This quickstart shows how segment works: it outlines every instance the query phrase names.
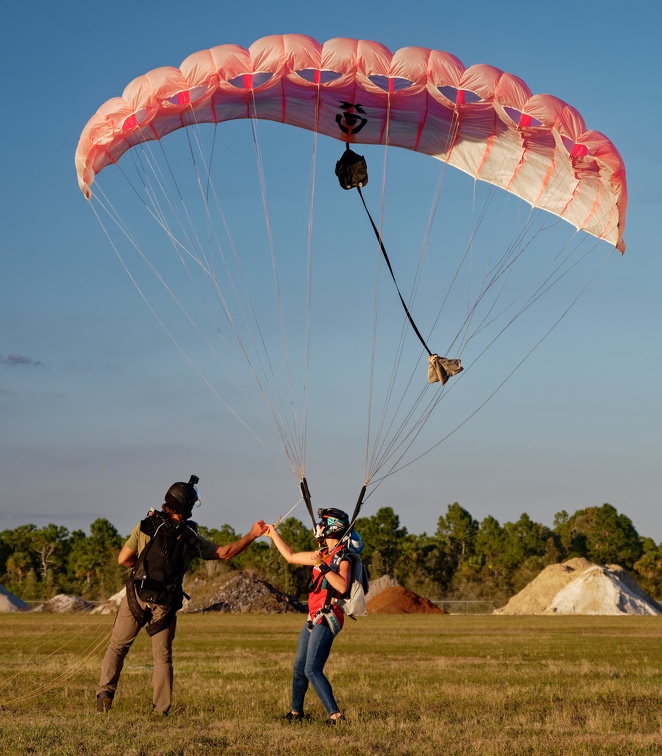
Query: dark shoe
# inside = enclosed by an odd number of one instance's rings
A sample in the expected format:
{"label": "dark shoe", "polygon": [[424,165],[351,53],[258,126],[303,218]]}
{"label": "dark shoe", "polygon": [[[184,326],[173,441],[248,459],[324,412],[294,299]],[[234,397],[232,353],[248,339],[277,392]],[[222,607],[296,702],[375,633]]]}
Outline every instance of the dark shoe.
{"label": "dark shoe", "polygon": [[102,713],[108,712],[112,708],[113,698],[108,693],[103,693],[97,696],[96,707],[96,711]]}
{"label": "dark shoe", "polygon": [[308,716],[301,712],[297,712],[297,713],[290,711],[283,716],[283,719],[289,722],[301,722],[309,718]]}
{"label": "dark shoe", "polygon": [[339,717],[335,718],[330,717],[326,720],[325,724],[331,726],[335,726],[345,722],[345,717],[341,714]]}

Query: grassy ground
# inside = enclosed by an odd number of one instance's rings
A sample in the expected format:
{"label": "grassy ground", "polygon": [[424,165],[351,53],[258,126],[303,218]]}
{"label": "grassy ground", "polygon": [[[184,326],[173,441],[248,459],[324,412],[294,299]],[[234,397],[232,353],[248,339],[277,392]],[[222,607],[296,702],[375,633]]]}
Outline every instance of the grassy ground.
{"label": "grassy ground", "polygon": [[327,670],[348,723],[341,729],[324,726],[325,714],[312,690],[306,702],[313,721],[300,725],[285,725],[279,717],[288,710],[290,667],[302,616],[180,615],[175,646],[175,703],[169,718],[151,715],[151,661],[148,637],[142,632],[129,655],[111,713],[94,713],[94,689],[112,617],[0,615],[0,754],[308,754],[416,754],[662,754],[662,620],[654,617],[517,617],[420,615],[370,616],[350,625],[337,637]]}

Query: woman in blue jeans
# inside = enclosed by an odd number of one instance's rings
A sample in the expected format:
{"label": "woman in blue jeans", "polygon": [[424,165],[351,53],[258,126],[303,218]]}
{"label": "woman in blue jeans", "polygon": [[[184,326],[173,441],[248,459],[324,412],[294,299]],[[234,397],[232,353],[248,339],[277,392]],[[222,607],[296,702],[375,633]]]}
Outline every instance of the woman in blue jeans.
{"label": "woman in blue jeans", "polygon": [[318,695],[328,715],[327,724],[335,725],[344,719],[335,700],[331,686],[323,671],[331,649],[334,638],[343,626],[345,616],[333,601],[348,591],[351,578],[351,566],[345,545],[340,540],[349,528],[349,516],[339,509],[320,509],[317,514],[322,518],[317,527],[317,536],[321,548],[314,552],[295,552],[283,540],[273,525],[268,525],[266,535],[270,538],[288,563],[312,567],[311,586],[308,601],[308,617],[299,637],[293,667],[292,694],[291,710],[284,717],[289,721],[301,721],[304,717],[304,698],[310,683]]}

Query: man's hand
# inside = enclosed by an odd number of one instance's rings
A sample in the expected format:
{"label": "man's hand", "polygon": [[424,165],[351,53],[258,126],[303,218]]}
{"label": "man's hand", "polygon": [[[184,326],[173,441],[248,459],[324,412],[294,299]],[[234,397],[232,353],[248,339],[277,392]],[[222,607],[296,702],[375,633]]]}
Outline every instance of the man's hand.
{"label": "man's hand", "polygon": [[258,520],[260,521],[255,522],[251,529],[250,534],[254,539],[267,534],[268,527],[263,520]]}

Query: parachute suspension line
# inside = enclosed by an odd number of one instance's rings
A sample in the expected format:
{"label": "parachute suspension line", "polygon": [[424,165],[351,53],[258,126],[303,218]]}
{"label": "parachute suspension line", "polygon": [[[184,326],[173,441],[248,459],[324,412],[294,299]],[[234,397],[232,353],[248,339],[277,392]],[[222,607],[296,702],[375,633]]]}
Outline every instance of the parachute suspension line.
{"label": "parachute suspension line", "polygon": [[[207,188],[203,193],[201,186],[201,195],[209,214],[209,207],[206,198],[211,187],[215,201],[217,211],[222,220],[233,254],[234,261],[239,273],[244,293],[240,296],[233,276],[219,240],[215,233],[217,248],[233,291],[236,303],[239,308],[246,331],[249,336],[262,372],[266,377],[270,372],[273,379],[273,385],[277,385],[276,377],[253,301],[247,286],[243,270],[211,169],[211,157],[209,163],[205,162],[208,177]],[[211,276],[218,301],[222,304],[238,344],[251,370],[255,384],[259,390],[259,394],[270,412],[270,416],[264,415],[262,400],[255,403],[256,409],[289,460],[293,474],[297,474],[299,468],[298,455],[291,449],[289,440],[268,397],[263,383],[260,379],[241,337],[230,315],[217,279],[215,275]],[[258,341],[252,333],[252,329],[242,304],[242,296],[247,300],[252,316],[253,323],[259,338],[261,349],[257,349]],[[215,224],[210,220],[210,227],[215,230]],[[263,361],[263,354],[268,366],[268,370]],[[254,398],[259,398],[253,389]]]}
{"label": "parachute suspension line", "polygon": [[[268,444],[242,419],[228,402],[222,397],[189,356],[160,317],[152,305],[136,279],[131,272],[100,217],[93,205],[91,204],[92,209],[102,229],[121,264],[139,294],[165,333],[187,362],[224,406],[271,455],[271,456],[282,464],[282,459],[272,451]],[[179,301],[172,295],[176,302]]]}
{"label": "parachute suspension line", "polygon": [[[518,236],[511,241],[511,245],[498,264],[491,272],[492,279],[487,283],[487,271],[483,283],[483,287],[475,301],[468,317],[472,318],[482,300],[489,290],[499,279],[503,273],[507,272],[509,277],[513,265],[540,233],[548,228],[545,223],[546,214],[540,213],[543,218],[539,223],[539,227],[526,242],[526,238],[533,225],[534,214],[536,210],[535,206],[531,206],[526,223],[521,227]],[[495,296],[490,307],[483,315],[482,320],[470,335],[467,327],[466,336],[460,349],[460,356],[469,341],[500,317],[529,291],[533,288],[536,278],[515,299],[505,306],[494,317],[490,317],[500,299],[500,293]],[[550,273],[541,272],[536,279],[546,279],[538,290],[542,292],[548,288],[547,284],[554,276],[558,275],[563,265],[567,263],[567,258],[558,263],[563,247],[555,259],[550,261],[547,267],[548,271],[555,263],[557,268]],[[548,185],[547,190],[552,196],[556,191],[561,189],[561,174],[556,175],[556,187]],[[535,293],[531,296],[530,303],[534,301],[541,295]],[[501,284],[501,293],[505,288],[507,278]],[[525,304],[520,313],[528,308]],[[513,143],[512,150],[517,148]]]}
{"label": "parachute suspension line", "polygon": [[[398,371],[400,367],[406,336],[409,331],[406,319],[402,327],[383,404],[380,418],[372,445],[372,452],[366,464],[366,471],[365,482],[368,483],[374,474],[380,467],[379,459],[383,452],[384,445],[390,437],[390,447],[397,442],[402,426],[395,435],[391,434],[395,420],[401,410],[407,391],[403,392],[387,426],[387,420],[394,393]],[[381,189],[379,238],[381,237],[384,224],[390,138],[390,114],[391,103],[389,94],[386,116],[386,124],[383,137],[384,147]],[[375,308],[373,326],[373,369],[370,375],[374,377],[374,361],[375,357],[378,309],[379,276],[377,276],[376,283]],[[423,251],[419,257],[416,276],[420,275]],[[416,369],[415,365],[411,372],[407,389],[411,385]],[[409,298],[410,308],[415,298],[415,286]],[[370,424],[367,438],[367,455],[371,437]],[[407,416],[412,416],[413,407]]]}
{"label": "parachute suspension line", "polygon": [[[446,441],[468,422],[498,393],[505,384],[540,346],[557,327],[574,306],[607,263],[613,256],[616,250],[615,246],[609,255],[605,258],[568,305],[558,318],[504,378],[498,385],[473,412],[460,422],[441,439],[423,452],[400,466],[395,465],[381,477],[373,482],[375,488],[387,478],[413,464],[434,450]],[[595,244],[581,257],[585,258],[596,247],[600,240],[596,240]],[[475,360],[471,366],[475,365]]]}
{"label": "parachute suspension line", "polygon": [[[203,254],[204,261],[192,254],[189,249],[176,239],[172,232],[169,228],[163,212],[160,208],[155,191],[151,188],[151,184],[148,179],[147,171],[137,166],[137,172],[144,177],[143,183],[146,193],[151,199],[153,209],[148,206],[134,187],[128,176],[120,169],[126,179],[132,187],[146,209],[168,236],[177,250],[181,249],[197,264],[212,283],[215,289],[215,295],[221,305],[229,325],[253,375],[253,379],[266,405],[270,412],[271,421],[263,417],[266,426],[271,428],[271,432],[279,443],[285,455],[289,461],[293,474],[300,475],[302,467],[300,461],[302,456],[296,449],[291,447],[291,439],[293,435],[291,430],[286,432],[281,423],[276,412],[275,412],[264,387],[256,372],[252,362],[232,317],[229,307],[219,287],[218,282],[213,271],[213,265]],[[199,327],[186,311],[174,294],[160,275],[153,264],[149,261],[138,245],[134,243],[134,245],[150,268],[175,301],[187,319],[203,339],[212,353],[219,357],[218,353],[214,349],[210,343],[201,332]],[[157,179],[164,197],[168,200],[169,205],[174,215],[177,216],[176,210],[172,202],[168,199],[170,195],[164,187],[164,177],[162,173],[157,174],[158,161],[153,161],[148,158],[147,163],[151,168],[152,173]],[[194,281],[184,259],[178,254],[180,260],[204,304],[205,298],[201,291]],[[255,320],[263,347],[263,352],[257,351],[257,355],[261,362],[260,353],[265,354],[268,360],[268,354],[261,331],[259,327],[259,322],[256,317]],[[190,357],[186,356],[187,360],[201,376],[207,385],[211,387],[211,385],[196,365],[194,365]],[[192,245],[200,248],[199,242],[197,246],[185,228],[185,224],[180,221],[180,226]],[[262,414],[263,403],[259,400],[256,404],[258,411]],[[216,243],[222,259],[224,259],[221,246],[217,238]],[[226,229],[228,233],[228,237],[231,237],[225,216],[222,212]],[[205,308],[213,324],[214,319],[205,303]],[[237,413],[229,407],[225,401],[222,403],[237,417]],[[271,373],[274,378],[274,385],[278,386],[272,366],[271,368]],[[176,187],[177,182],[171,169],[171,174],[173,182]],[[230,279],[233,280],[226,262],[225,266]],[[136,151],[132,151],[132,156],[136,165]],[[216,326],[217,331],[223,338],[223,331]],[[258,434],[251,430],[252,435],[259,439]],[[195,159],[196,174],[199,178],[199,173]],[[164,152],[164,162],[170,165]],[[237,260],[236,248],[233,244],[233,251]],[[250,334],[250,330],[244,315],[244,321]],[[178,350],[184,354],[184,350],[178,345]],[[143,292],[140,294],[146,302],[146,297]],[[260,443],[266,448],[265,442],[260,439]],[[231,375],[227,367],[223,365],[226,372]],[[251,301],[251,308],[255,316],[255,312]],[[201,196],[206,193],[200,188]],[[241,420],[242,424],[246,427],[248,427],[245,422]],[[205,211],[209,213],[209,208],[205,206]],[[210,175],[210,180],[213,184],[213,176]],[[198,184],[201,188],[201,182],[198,179]],[[170,333],[171,340],[175,341]],[[129,266],[123,264],[125,269]],[[153,308],[150,305],[150,309],[154,312]],[[181,193],[177,190],[177,191],[181,198]],[[242,301],[237,297],[238,302]],[[243,313],[243,308],[239,307]],[[217,392],[212,388],[217,396]],[[286,417],[286,412],[282,412]],[[160,180],[157,175],[161,176]],[[161,322],[160,318],[156,318]]]}
{"label": "parachute suspension line", "polygon": [[[315,207],[316,174],[317,158],[318,133],[316,128],[313,132],[313,138],[310,175],[307,253],[306,297],[305,304],[305,343],[303,389],[303,402],[300,445],[301,449],[301,466],[299,472],[299,478],[305,482],[305,466],[307,442],[307,426],[309,391],[310,354],[311,350],[311,317],[313,269],[313,250]],[[315,123],[317,127],[320,111],[320,86],[318,85],[316,102]],[[312,517],[312,504],[308,509]],[[308,493],[307,507],[310,503]]]}
{"label": "parachute suspension line", "polygon": [[[365,483],[369,482],[377,468],[377,461],[380,451],[383,446],[404,399],[404,393],[400,400],[398,407],[393,414],[387,430],[385,429],[400,366],[407,332],[407,321],[405,321],[401,330],[398,344],[396,349],[391,372],[373,445],[373,449],[369,465],[366,469]],[[386,124],[384,134],[384,148],[380,206],[380,238],[383,234],[388,168],[388,162],[390,139],[390,128],[391,100],[389,92],[386,116]],[[377,314],[377,307],[376,305],[373,332],[373,356],[376,348]],[[409,296],[409,307],[413,301],[413,295]]]}
{"label": "parachute suspension line", "polygon": [[[484,221],[488,210],[496,193],[496,187],[488,185],[489,191],[480,211],[476,216],[476,199],[477,177],[474,177],[472,208],[472,218],[471,229],[464,253],[458,264],[455,273],[448,287],[429,334],[434,331],[453,291],[458,281],[462,269],[466,266],[469,271],[469,282],[467,286],[467,306],[468,312],[464,323],[448,347],[448,351],[455,351],[455,346],[464,328],[465,335],[457,356],[461,357],[469,337],[471,319],[476,308],[491,285],[486,284],[496,244],[496,236],[493,241],[492,253],[486,264],[482,283],[478,290],[475,302],[472,307],[471,285],[473,250],[476,236]],[[510,159],[517,146],[513,144],[509,153],[505,153],[502,159],[503,164]],[[456,110],[454,114],[455,134],[459,125],[459,118]],[[507,250],[501,261],[501,265],[509,258]],[[449,134],[449,141],[451,140],[453,129]],[[498,166],[493,169],[498,173]]]}
{"label": "parachute suspension line", "polygon": [[[264,167],[257,133],[256,116],[257,108],[253,90],[252,95],[252,106],[253,114],[250,118],[252,133],[261,191],[272,266],[272,272],[274,280],[283,347],[290,395],[289,400],[291,419],[288,413],[284,411],[286,425],[293,440],[299,436],[295,429],[298,427],[297,412],[294,400],[294,387],[286,333],[285,324],[275,250],[266,190],[266,182],[264,174]],[[296,470],[301,470],[303,466],[302,459],[302,452],[299,448],[296,452]]]}
{"label": "parachute suspension line", "polygon": [[[403,435],[405,431],[410,425],[412,419],[417,413],[425,395],[427,386],[422,387],[403,417],[402,412],[405,401],[418,370],[418,366],[413,364],[408,380],[392,415],[392,419],[385,430],[383,442],[375,443],[371,470],[375,473],[385,464],[399,446],[406,441],[409,434]],[[422,274],[424,262],[428,252],[432,230],[439,206],[442,189],[448,169],[448,164],[442,161],[442,167],[437,182],[419,255],[417,267],[409,303],[410,308],[415,300]],[[431,406],[420,415],[418,422],[424,424],[445,393],[445,387],[440,387],[431,397]],[[401,332],[395,364],[399,365],[406,335],[410,330],[405,319]],[[395,384],[395,370],[394,368],[389,394],[389,400]],[[394,431],[395,422],[398,417],[402,418]],[[428,339],[432,334],[434,327],[429,330]]]}
{"label": "parachute suspension line", "polygon": [[[429,417],[437,402],[441,400],[441,393],[435,393],[432,400],[429,405],[427,410],[422,414],[416,424],[411,428],[409,432],[396,447],[395,441],[390,444],[389,448],[384,451],[384,455],[381,464],[385,464],[390,456],[399,448],[404,448],[403,452],[399,455],[393,466],[391,471],[387,473],[384,477],[379,479],[380,482],[394,472],[398,471],[408,465],[399,466],[399,463],[409,449],[425,423]],[[531,296],[529,300],[513,318],[500,331],[485,348],[479,356],[482,356],[487,350],[509,326],[509,325],[527,309],[541,296],[581,261],[575,262],[570,269],[558,273],[567,262],[568,254],[564,260],[556,266],[555,273],[556,278],[554,280],[552,275],[547,276],[545,283],[539,286],[534,295]],[[507,252],[504,258],[512,257],[513,249],[516,251],[515,257],[507,264],[510,269],[514,262],[523,252],[526,248],[533,240],[532,238],[527,242],[521,239],[518,244],[512,245],[510,252]],[[498,276],[495,276],[494,280],[485,285],[485,278],[482,286],[484,289],[478,297],[478,302],[472,307],[472,313],[476,308],[480,300],[485,294],[488,288],[494,284]],[[462,423],[455,428],[446,438],[456,431],[476,413],[474,412]],[[479,410],[498,390],[500,386],[480,405]],[[529,217],[527,221],[527,226],[531,225],[532,208],[529,213]],[[565,312],[552,327],[551,331],[565,315]],[[541,230],[545,231],[545,227],[535,232],[534,239]],[[407,421],[402,423],[402,428],[405,428]],[[504,379],[503,384],[511,376],[509,375]],[[520,234],[521,237],[526,232],[526,228]],[[408,444],[407,442],[408,437],[410,439]],[[398,437],[396,433],[394,439]],[[418,459],[424,455],[419,455]],[[493,308],[495,303],[491,304]],[[498,271],[498,266],[495,267]],[[539,343],[542,343],[543,338]],[[537,344],[534,349],[539,345]],[[559,257],[560,252],[557,257]],[[524,362],[525,357],[522,362]]]}
{"label": "parachute suspension line", "polygon": [[[243,425],[248,428],[247,424],[239,418],[237,414],[218,393],[204,376],[201,371],[177,341],[150,304],[146,296],[122,259],[116,247],[113,248],[140,294],[166,333],[189,363],[222,402]],[[204,335],[195,321],[189,314],[153,264],[146,256],[138,243],[132,238],[128,232],[124,229],[126,235],[145,262],[179,308],[185,317],[203,340],[214,356],[219,356],[215,349]],[[229,309],[219,289],[217,288],[219,300],[222,306],[228,322],[247,361],[253,373],[254,378],[268,406],[270,407],[267,396],[255,371],[249,356],[246,351],[240,336],[236,328]],[[277,417],[271,414],[277,426],[271,430],[276,439],[280,441],[284,452],[289,459],[287,452],[287,440],[280,435]],[[170,233],[166,225],[160,222],[152,212],[153,217],[157,220],[176,246],[181,246],[174,236]],[[181,255],[178,256],[184,266],[194,286],[196,286]],[[259,440],[262,445],[267,448],[266,444],[255,432],[251,430],[252,435]],[[221,363],[228,376],[232,375],[225,364]],[[119,219],[115,218],[116,222],[121,229],[123,225]],[[99,219],[101,225],[109,239],[108,233]],[[204,272],[210,276],[209,270],[203,268]],[[265,424],[269,427],[270,423],[265,420]],[[222,336],[222,330],[216,329]]]}
{"label": "parachute suspension line", "polygon": [[[494,187],[490,187],[487,197],[480,212],[476,219],[476,195],[477,181],[474,179],[472,209],[472,227],[467,248],[468,256],[469,282],[467,289],[467,311],[462,328],[464,335],[459,331],[453,340],[453,346],[460,339],[459,353],[462,355],[470,338],[470,326],[478,306],[498,276],[492,279],[489,284],[486,282],[489,276],[494,274],[494,269],[490,271],[491,256],[483,275],[481,288],[472,306],[471,281],[473,270],[473,252],[475,239],[487,214],[487,210],[494,196],[495,191]],[[497,271],[506,267],[509,256],[509,249],[508,247],[495,267]],[[511,264],[516,260],[520,253],[517,253]],[[496,239],[491,249],[494,253]],[[515,245],[516,250],[519,245]]]}
{"label": "parachute suspension line", "polygon": [[[381,269],[380,260],[378,256],[375,271],[375,285],[373,303],[372,343],[371,350],[370,373],[368,403],[368,419],[366,431],[365,458],[365,471],[364,480],[366,484],[372,475],[372,461],[370,453],[372,434],[372,425],[374,398],[376,351],[380,295]],[[383,160],[382,181],[380,201],[380,229],[383,229],[384,217],[386,184],[388,157],[388,149],[390,114],[390,94],[387,103],[384,155]],[[375,438],[379,438],[386,408],[386,402],[382,409],[382,416]],[[360,194],[360,184],[357,188]],[[372,444],[374,454],[375,444]],[[348,143],[345,150],[349,150]]]}
{"label": "parachute suspension line", "polygon": [[[579,263],[579,259],[563,272],[563,268],[568,265],[569,261],[575,250],[571,249],[563,257],[567,244],[562,246],[557,254],[530,284],[511,301],[501,308],[499,312],[494,315],[492,313],[500,297],[499,293],[475,330],[469,340],[476,337],[480,332],[494,323],[500,318],[519,301],[523,299],[526,293],[533,289],[536,281],[540,282],[538,286],[520,308],[500,330],[495,337],[491,340],[486,349],[516,320],[545,293]],[[508,268],[512,271],[512,266],[542,230],[538,228],[526,244],[523,240],[515,256],[508,264]],[[496,275],[485,289],[483,293],[497,281]],[[474,309],[478,306],[479,302],[475,302]],[[542,219],[542,223],[546,222]]]}
{"label": "parachute suspension line", "polygon": [[[393,430],[395,420],[401,413],[405,398],[415,378],[418,367],[414,364],[404,390],[393,414],[393,418],[386,431],[386,437],[391,439],[389,444],[376,449],[375,459],[381,459],[379,463],[375,460],[375,468],[380,469],[400,443],[403,443],[402,435],[416,413],[426,393],[426,387],[422,388],[394,433]],[[418,262],[409,302],[410,308],[414,303],[422,275],[425,260],[428,252],[433,225],[438,211],[441,194],[448,168],[448,164],[442,160],[442,167],[437,182],[419,255]],[[443,385],[432,397],[431,406],[420,416],[419,423],[424,424],[444,394]],[[408,328],[405,320],[401,333],[397,362],[400,363],[400,356],[404,347],[404,341]],[[428,332],[428,339],[432,336],[434,325]],[[455,129],[458,125],[458,119],[454,115]],[[449,347],[446,352],[450,351]]]}
{"label": "parachute suspension line", "polygon": [[[290,464],[293,474],[297,474],[300,456],[292,446],[289,435],[285,432],[270,402],[263,383],[260,379],[227,306],[216,276],[209,274],[218,300],[222,305],[241,351],[252,372],[253,378],[270,413],[270,420],[262,412],[262,402],[257,402],[258,411],[280,445]],[[275,374],[267,351],[265,342],[250,294],[246,293],[263,350],[256,349],[257,343],[253,335],[244,309],[240,304],[241,298],[238,294],[235,282],[217,236],[214,231],[215,242],[240,310],[245,328],[251,340],[263,373],[268,375],[261,357],[265,355],[272,376],[276,385]],[[212,185],[216,201],[230,240],[232,239],[216,187],[211,174],[210,165],[205,160],[196,134],[198,148],[209,177],[208,185]],[[209,228],[214,228],[206,198],[208,192],[203,187],[194,153],[191,148],[191,155],[196,171],[201,198],[208,220]],[[231,240],[235,261],[239,262],[236,248]],[[240,274],[246,291],[245,281],[241,267],[238,263]]]}
{"label": "parachute suspension line", "polygon": [[[262,402],[257,402],[258,411],[262,416],[266,425],[271,428],[272,435],[279,443],[283,452],[288,459],[293,473],[296,474],[298,465],[298,456],[291,444],[290,437],[285,431],[270,401],[265,387],[256,370],[230,313],[216,276],[210,275],[215,293],[225,312],[240,349],[250,368],[256,385],[270,413],[270,419],[262,413]],[[275,385],[276,380],[274,371],[250,294],[246,294],[248,299],[262,347],[260,352],[243,307],[239,307],[243,322],[264,375],[268,374],[261,357],[265,355]],[[223,218],[240,274],[246,290],[242,269],[238,262],[238,256],[225,217],[215,183],[208,167],[208,186],[212,186],[219,211]],[[241,302],[233,276],[230,270],[218,237],[214,234],[216,245],[222,260],[237,303]],[[210,227],[214,228],[206,199],[207,191],[202,187],[202,182],[198,179],[198,184]],[[196,167],[196,176],[200,177],[193,152],[192,158]]]}
{"label": "parachute suspension line", "polygon": [[301,496],[292,507],[284,514],[279,516],[278,520],[274,523],[274,527],[277,531],[281,524],[293,511],[304,499]]}

